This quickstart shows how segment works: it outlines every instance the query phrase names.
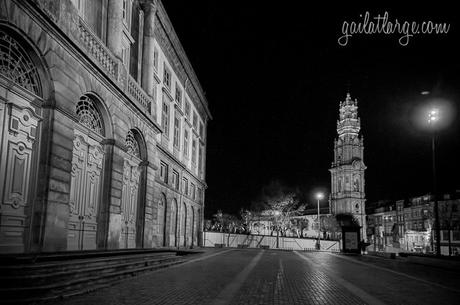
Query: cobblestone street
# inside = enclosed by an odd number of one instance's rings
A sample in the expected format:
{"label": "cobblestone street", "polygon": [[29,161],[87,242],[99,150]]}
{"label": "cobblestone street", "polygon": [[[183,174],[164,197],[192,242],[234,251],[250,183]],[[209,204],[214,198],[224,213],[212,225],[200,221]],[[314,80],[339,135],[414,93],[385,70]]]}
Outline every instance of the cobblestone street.
{"label": "cobblestone street", "polygon": [[454,271],[432,266],[411,263],[401,259],[394,260],[367,256],[360,257],[326,253],[313,253],[247,249],[243,250],[221,250],[207,249],[204,254],[190,258],[186,263],[126,280],[114,286],[87,294],[49,303],[70,305],[95,304],[99,305],[114,304],[294,304],[455,304],[460,297],[460,274]]}

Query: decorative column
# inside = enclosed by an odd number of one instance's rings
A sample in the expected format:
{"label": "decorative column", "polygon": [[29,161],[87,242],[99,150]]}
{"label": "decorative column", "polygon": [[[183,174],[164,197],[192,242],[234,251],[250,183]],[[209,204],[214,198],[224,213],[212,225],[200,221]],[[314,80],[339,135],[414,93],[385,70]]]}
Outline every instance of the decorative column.
{"label": "decorative column", "polygon": [[140,172],[139,187],[140,191],[138,200],[140,204],[139,205],[137,213],[137,218],[136,225],[137,223],[136,234],[137,232],[136,239],[136,246],[139,248],[144,248],[144,243],[145,237],[144,230],[145,232],[146,204],[147,182],[147,170],[149,165],[149,161],[143,161],[139,164]]}
{"label": "decorative column", "polygon": [[104,153],[105,155],[103,168],[104,168],[101,184],[101,199],[100,210],[97,217],[98,226],[97,237],[97,249],[108,249],[109,228],[110,214],[110,210],[112,179],[112,174],[113,154],[115,143],[115,139],[104,139],[101,143],[103,147]]}
{"label": "decorative column", "polygon": [[154,34],[155,22],[156,6],[153,1],[143,2],[144,17],[144,40],[143,47],[142,70],[142,88],[146,91],[148,95],[153,96],[154,90]]}
{"label": "decorative column", "polygon": [[123,18],[122,14],[123,6],[123,0],[108,0],[108,9],[107,32],[107,46],[114,54],[118,59],[122,60],[122,45],[123,23]]}

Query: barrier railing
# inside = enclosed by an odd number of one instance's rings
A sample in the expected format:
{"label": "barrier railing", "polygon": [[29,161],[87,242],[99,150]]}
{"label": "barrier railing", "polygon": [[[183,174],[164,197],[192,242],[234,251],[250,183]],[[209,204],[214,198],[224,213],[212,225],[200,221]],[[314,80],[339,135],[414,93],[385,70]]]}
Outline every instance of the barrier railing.
{"label": "barrier railing", "polygon": [[88,52],[95,60],[109,75],[115,79],[117,78],[117,62],[112,54],[104,44],[92,31],[80,16],[78,25],[79,33],[79,39],[84,47]]}

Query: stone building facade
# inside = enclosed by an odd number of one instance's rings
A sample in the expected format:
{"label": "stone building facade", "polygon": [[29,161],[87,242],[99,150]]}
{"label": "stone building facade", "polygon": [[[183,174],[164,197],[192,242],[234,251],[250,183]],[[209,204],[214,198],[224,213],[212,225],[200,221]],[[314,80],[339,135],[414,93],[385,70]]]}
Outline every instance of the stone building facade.
{"label": "stone building facade", "polygon": [[337,131],[338,137],[334,143],[334,160],[330,169],[331,175],[331,193],[330,197],[331,203],[331,212],[335,215],[343,213],[348,213],[354,216],[362,227],[361,232],[361,238],[366,239],[365,202],[365,180],[364,174],[366,167],[364,164],[363,154],[364,150],[363,138],[360,134],[360,119],[358,115],[357,99],[353,100],[348,92],[345,101],[340,102],[339,119],[337,122]]}
{"label": "stone building facade", "polygon": [[194,246],[200,244],[205,194],[206,127],[211,116],[203,90],[183,49],[160,0],[36,0],[30,1],[0,0],[0,253],[9,253],[76,250]]}
{"label": "stone building facade", "polygon": [[[367,221],[369,237],[371,244],[370,248],[378,251],[397,252],[419,252],[428,253],[433,251],[435,247],[436,237],[434,229],[434,201],[432,196],[428,194],[401,200],[376,202],[371,204],[372,208],[368,210]],[[441,235],[440,243],[442,255],[460,255],[460,191],[445,194],[438,200]]]}

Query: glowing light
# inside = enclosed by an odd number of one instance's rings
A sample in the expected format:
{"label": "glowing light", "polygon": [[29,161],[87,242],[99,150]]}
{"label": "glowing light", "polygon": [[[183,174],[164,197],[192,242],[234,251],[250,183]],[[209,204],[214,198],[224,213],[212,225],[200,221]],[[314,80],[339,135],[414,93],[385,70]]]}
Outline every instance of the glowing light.
{"label": "glowing light", "polygon": [[439,118],[439,113],[438,109],[433,109],[429,112],[428,117],[428,123],[436,122]]}
{"label": "glowing light", "polygon": [[316,199],[320,200],[324,198],[324,194],[322,193],[317,193],[316,195]]}

